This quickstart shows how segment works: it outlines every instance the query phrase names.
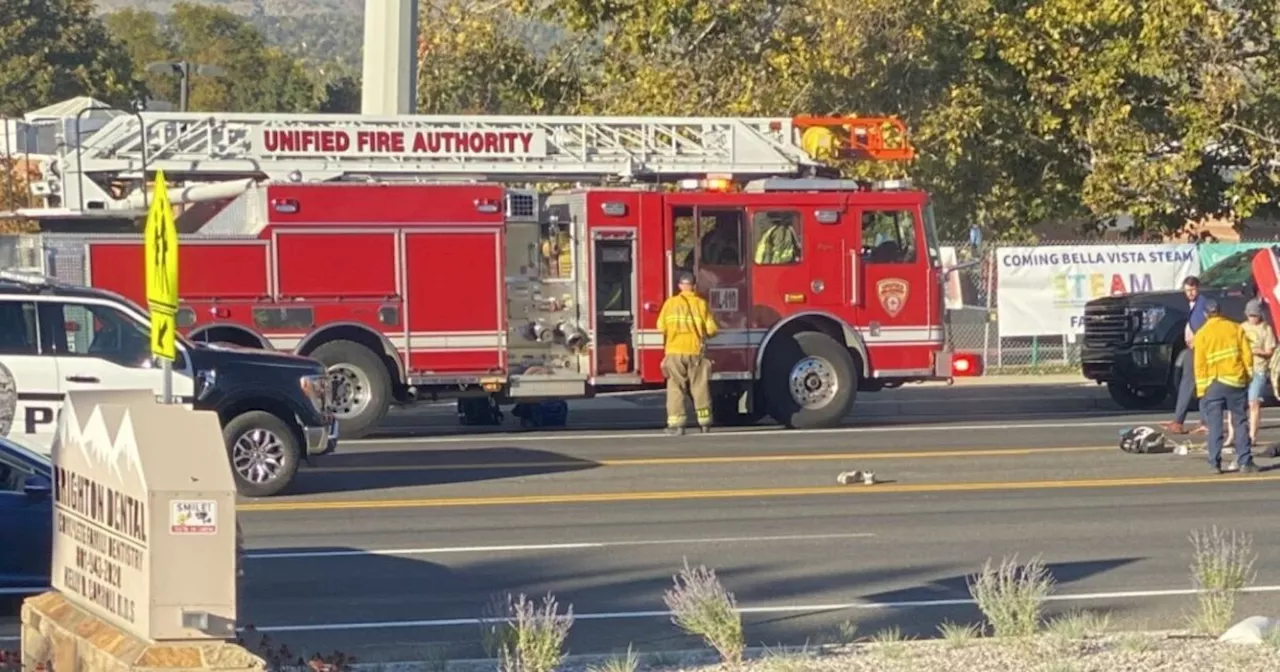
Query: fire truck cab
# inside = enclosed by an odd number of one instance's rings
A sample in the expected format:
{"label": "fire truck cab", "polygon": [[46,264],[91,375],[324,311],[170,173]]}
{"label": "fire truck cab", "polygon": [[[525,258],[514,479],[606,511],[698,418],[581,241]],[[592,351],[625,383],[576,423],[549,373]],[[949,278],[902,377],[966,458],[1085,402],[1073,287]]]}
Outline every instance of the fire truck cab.
{"label": "fire truck cab", "polygon": [[[660,120],[669,126],[678,122],[703,128],[701,141],[728,157],[710,161],[687,151],[650,158],[649,176],[676,178],[582,185],[595,149],[596,163],[622,143],[572,139],[548,120],[523,137],[488,118],[489,130],[440,131],[441,118],[397,118],[397,130],[363,131],[249,128],[242,136],[260,154],[259,164],[307,157],[314,163],[362,150],[366,171],[375,158],[412,152],[460,156],[491,167],[472,180],[355,180],[314,168],[242,182],[226,197],[228,182],[203,187],[220,196],[192,232],[181,235],[178,321],[188,338],[293,352],[320,360],[329,368],[343,437],[361,437],[374,429],[392,404],[460,397],[460,410],[475,423],[494,420],[493,409],[502,402],[583,398],[597,393],[661,388],[663,338],[656,321],[680,271],[695,273],[699,291],[708,300],[721,332],[708,343],[717,424],[751,423],[766,415],[791,428],[831,427],[847,416],[858,392],[979,373],[973,355],[956,356],[947,346],[942,293],[943,268],[928,194],[902,183],[871,183],[815,175],[814,127],[828,147],[835,137],[844,149],[909,158],[909,150],[886,147],[875,123],[840,117],[837,124],[781,123],[780,120]],[[137,237],[97,237],[86,242],[90,283],[140,300],[143,245]],[[543,191],[511,185],[512,176],[570,181],[581,184]],[[729,146],[708,142],[709,121],[728,126]],[[184,171],[165,168],[168,181],[192,178]],[[550,157],[561,167],[541,170],[537,159]],[[628,170],[634,173],[637,152],[627,151]],[[595,173],[619,174],[617,163]],[[625,120],[632,128],[655,120]]]}

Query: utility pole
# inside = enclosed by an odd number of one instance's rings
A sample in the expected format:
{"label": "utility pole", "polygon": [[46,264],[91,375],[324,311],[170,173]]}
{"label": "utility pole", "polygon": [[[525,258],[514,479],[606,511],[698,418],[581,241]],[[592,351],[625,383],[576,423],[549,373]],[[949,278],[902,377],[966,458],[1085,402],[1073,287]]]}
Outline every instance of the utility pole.
{"label": "utility pole", "polygon": [[179,111],[188,112],[190,86],[190,80],[193,75],[200,76],[215,77],[226,76],[226,72],[223,68],[211,65],[191,63],[185,60],[169,62],[154,62],[147,65],[146,71],[152,74],[176,76],[180,78],[180,92]]}
{"label": "utility pole", "polygon": [[419,0],[365,0],[362,93],[362,114],[380,116],[409,115],[416,110],[416,95]]}

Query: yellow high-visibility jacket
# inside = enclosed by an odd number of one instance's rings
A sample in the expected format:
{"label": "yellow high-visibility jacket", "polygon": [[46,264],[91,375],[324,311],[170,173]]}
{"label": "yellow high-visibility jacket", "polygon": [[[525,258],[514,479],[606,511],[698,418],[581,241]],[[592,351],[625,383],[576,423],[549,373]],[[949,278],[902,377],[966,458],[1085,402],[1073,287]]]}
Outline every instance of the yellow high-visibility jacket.
{"label": "yellow high-visibility jacket", "polygon": [[657,320],[657,327],[663,332],[666,354],[679,355],[696,355],[703,354],[706,341],[715,336],[719,329],[706,301],[694,292],[682,291],[664,302]]}
{"label": "yellow high-visibility jacket", "polygon": [[1212,383],[1218,381],[1233,387],[1244,388],[1251,378],[1252,366],[1251,348],[1244,331],[1239,324],[1218,315],[1208,319],[1194,337],[1194,371],[1197,397],[1203,397]]}

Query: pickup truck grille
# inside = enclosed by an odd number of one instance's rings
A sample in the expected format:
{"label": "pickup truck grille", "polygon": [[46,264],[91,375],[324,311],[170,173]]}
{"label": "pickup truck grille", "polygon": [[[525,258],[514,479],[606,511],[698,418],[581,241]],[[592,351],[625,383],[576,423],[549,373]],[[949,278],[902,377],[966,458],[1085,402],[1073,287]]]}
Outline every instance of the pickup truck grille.
{"label": "pickup truck grille", "polygon": [[1132,342],[1134,321],[1134,316],[1129,315],[1123,305],[1102,305],[1098,306],[1086,306],[1084,318],[1084,348],[1108,349],[1128,346]]}

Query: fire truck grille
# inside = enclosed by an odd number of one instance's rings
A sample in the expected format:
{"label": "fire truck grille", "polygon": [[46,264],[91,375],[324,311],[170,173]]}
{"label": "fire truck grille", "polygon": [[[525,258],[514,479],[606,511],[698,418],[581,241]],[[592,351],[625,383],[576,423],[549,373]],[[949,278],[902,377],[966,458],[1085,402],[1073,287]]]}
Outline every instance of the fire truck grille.
{"label": "fire truck grille", "polygon": [[1086,306],[1084,318],[1084,347],[1090,349],[1108,349],[1128,346],[1132,341],[1134,318],[1127,313],[1123,305],[1101,305],[1097,306]]}
{"label": "fire truck grille", "polygon": [[509,192],[507,196],[506,207],[506,215],[508,219],[532,220],[536,221],[536,198],[534,194],[528,193]]}

